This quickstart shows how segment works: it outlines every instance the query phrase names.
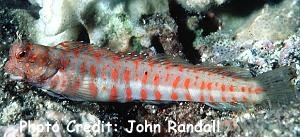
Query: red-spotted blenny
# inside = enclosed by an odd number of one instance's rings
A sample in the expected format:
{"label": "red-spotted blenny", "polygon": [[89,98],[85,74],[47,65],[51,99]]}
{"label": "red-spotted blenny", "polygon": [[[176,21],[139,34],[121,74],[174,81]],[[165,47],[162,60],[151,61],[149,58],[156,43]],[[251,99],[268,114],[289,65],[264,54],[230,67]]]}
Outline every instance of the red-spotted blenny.
{"label": "red-spotted blenny", "polygon": [[116,53],[106,49],[100,48],[80,42],[63,42],[53,47],[34,44],[24,41],[19,41],[12,44],[9,54],[9,59],[5,66],[5,71],[10,74],[15,79],[24,81],[66,97],[70,99],[79,100],[104,102],[111,101],[126,102],[135,100],[144,101],[186,101],[212,103],[232,103],[236,102],[249,103],[259,103],[267,99],[274,100],[279,98],[283,95],[293,94],[295,91],[290,81],[295,76],[295,71],[289,67],[282,67],[269,72],[264,73],[254,78],[248,76],[240,69],[229,67],[203,66],[177,62],[171,59],[162,56],[158,57],[148,58],[142,56],[122,53]]}

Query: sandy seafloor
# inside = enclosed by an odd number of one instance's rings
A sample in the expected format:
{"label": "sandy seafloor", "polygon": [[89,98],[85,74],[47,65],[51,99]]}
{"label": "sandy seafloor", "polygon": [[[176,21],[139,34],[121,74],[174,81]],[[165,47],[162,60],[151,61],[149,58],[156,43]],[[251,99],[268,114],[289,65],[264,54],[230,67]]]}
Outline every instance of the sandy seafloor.
{"label": "sandy seafloor", "polygon": [[[29,15],[33,17],[33,20],[38,20],[41,7],[33,6],[27,1],[14,0],[10,2],[0,0],[0,97],[0,136],[6,135],[12,137],[16,136],[25,137],[29,136],[36,137],[42,137],[95,136],[267,136],[274,137],[278,136],[295,137],[300,136],[300,97],[295,97],[282,103],[257,105],[241,111],[219,110],[214,109],[202,103],[174,102],[160,104],[136,102],[124,103],[109,103],[77,102],[50,96],[42,90],[31,86],[25,83],[12,81],[2,68],[7,60],[9,46],[17,37],[16,33],[23,33],[24,37],[35,42],[46,43],[51,41],[41,41],[37,35],[44,36],[37,29],[29,25],[25,17]],[[191,63],[211,62],[220,65],[229,65],[248,69],[254,76],[281,66],[288,65],[297,69],[297,76],[294,81],[295,90],[299,96],[300,84],[299,80],[300,66],[300,13],[298,0],[272,0],[261,2],[248,0],[244,3],[235,3],[234,0],[223,1],[210,5],[209,0],[206,6],[201,6],[201,0],[179,0],[175,2],[171,0],[167,3],[168,10],[158,10],[153,13],[144,13],[150,15],[139,17],[147,20],[142,26],[144,37],[126,45],[134,50],[141,50],[145,52],[152,52],[153,48],[160,51],[187,59]],[[182,133],[166,132],[156,133],[146,132],[142,133],[134,132],[130,134],[123,130],[129,127],[128,120],[135,120],[139,123],[149,122],[155,124],[159,124],[163,129],[167,129],[167,122],[172,120],[178,123],[184,123],[195,124],[200,121],[204,123],[210,123],[212,119],[220,122],[220,132]],[[75,120],[79,124],[91,124],[99,120],[115,124],[114,131],[101,133],[79,131],[70,133],[66,130],[69,121]],[[30,131],[27,127],[20,131],[20,120],[30,121],[34,125],[56,124],[60,126],[58,132],[46,132]],[[96,43],[98,39],[113,41],[105,43],[118,45],[121,41],[115,41],[114,36],[110,37],[110,31],[106,31],[108,36],[100,38],[88,38]],[[123,35],[124,32],[113,32],[116,37],[126,41],[130,35],[138,36],[133,33]],[[147,39],[150,34],[152,38],[147,46],[141,39]],[[252,8],[245,8],[245,12],[237,10],[239,6],[248,7],[244,5],[248,5]],[[101,23],[100,27],[90,28],[86,25],[87,30],[94,29],[101,29]],[[29,34],[33,30],[40,34]],[[71,40],[73,36],[66,36],[67,40]],[[73,40],[87,40],[85,38],[78,38]],[[292,4],[296,4],[292,7],[287,7]],[[163,27],[164,23],[168,28]],[[265,5],[270,5],[267,9]],[[242,12],[241,14],[234,12]]]}

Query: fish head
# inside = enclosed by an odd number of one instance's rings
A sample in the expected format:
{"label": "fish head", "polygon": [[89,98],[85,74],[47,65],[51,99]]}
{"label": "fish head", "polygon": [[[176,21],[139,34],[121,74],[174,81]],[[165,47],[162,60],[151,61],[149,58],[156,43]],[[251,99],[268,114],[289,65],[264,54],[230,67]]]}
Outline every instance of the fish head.
{"label": "fish head", "polygon": [[51,59],[49,55],[49,49],[45,46],[33,44],[29,42],[20,40],[18,41],[13,43],[10,48],[9,54],[9,58],[4,67],[5,72],[9,73],[11,78],[14,80],[24,81],[29,82],[36,82],[46,78],[44,77],[51,74],[45,74],[50,72],[46,70],[49,68],[48,67],[51,63]]}

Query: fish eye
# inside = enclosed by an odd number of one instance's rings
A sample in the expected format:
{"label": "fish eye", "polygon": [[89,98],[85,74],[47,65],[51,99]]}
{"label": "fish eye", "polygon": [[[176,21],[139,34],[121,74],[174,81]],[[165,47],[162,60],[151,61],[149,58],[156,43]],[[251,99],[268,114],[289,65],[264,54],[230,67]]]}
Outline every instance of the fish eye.
{"label": "fish eye", "polygon": [[18,59],[25,57],[26,53],[26,51],[23,51],[19,52],[16,56],[17,60]]}

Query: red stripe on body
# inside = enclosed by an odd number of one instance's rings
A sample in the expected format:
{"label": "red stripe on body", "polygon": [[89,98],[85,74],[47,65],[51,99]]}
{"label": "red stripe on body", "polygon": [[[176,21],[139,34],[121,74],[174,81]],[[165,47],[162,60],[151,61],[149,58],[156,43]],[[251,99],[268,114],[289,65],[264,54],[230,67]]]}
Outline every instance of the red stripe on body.
{"label": "red stripe on body", "polygon": [[[176,89],[180,81],[180,76],[177,76],[174,80],[172,84],[173,90]],[[171,96],[170,94],[170,98],[174,101],[176,101],[178,98],[178,96],[176,92],[172,91]]]}
{"label": "red stripe on body", "polygon": [[171,67],[168,63],[165,67],[166,70],[170,69]]}
{"label": "red stripe on body", "polygon": [[159,74],[156,74],[154,77],[153,83],[156,87],[157,86],[159,85],[160,77],[159,79]]}
{"label": "red stripe on body", "polygon": [[222,96],[221,99],[223,102],[226,102],[226,97],[224,96]]}
{"label": "red stripe on body", "polygon": [[62,62],[62,68],[60,70],[64,71],[67,67],[67,65],[68,67],[70,63],[70,59],[63,59]]}
{"label": "red stripe on body", "polygon": [[248,92],[251,93],[252,92],[252,88],[250,87],[248,87]]}
{"label": "red stripe on body", "polygon": [[190,83],[190,79],[188,78],[186,79],[185,79],[184,83],[184,87],[187,89],[189,89]]}
{"label": "red stripe on body", "polygon": [[143,87],[140,93],[141,100],[145,100],[143,101],[147,100],[147,93],[145,89]]}
{"label": "red stripe on body", "polygon": [[80,78],[76,78],[74,82],[73,87],[74,92],[78,91],[81,85],[81,79]]}
{"label": "red stripe on body", "polygon": [[241,87],[241,91],[244,92],[246,91],[246,88],[245,87]]}
{"label": "red stripe on body", "polygon": [[92,81],[90,81],[89,84],[90,95],[94,98],[96,98],[97,94],[98,94],[98,90],[96,84]]}
{"label": "red stripe on body", "polygon": [[172,92],[170,98],[174,101],[176,101],[178,98],[178,96],[176,92]]}
{"label": "red stripe on body", "polygon": [[120,58],[121,57],[115,55],[110,57],[112,57],[112,62],[113,64],[117,64],[119,62]]}
{"label": "red stripe on body", "polygon": [[100,64],[101,63],[100,59],[101,55],[101,52],[99,50],[101,49],[96,49],[91,45],[89,45],[88,48],[88,52],[92,53],[93,55],[92,56],[95,60],[96,58],[97,63]]}
{"label": "red stripe on body", "polygon": [[178,66],[178,71],[182,72],[183,70],[183,66],[181,65]]}
{"label": "red stripe on body", "polygon": [[140,60],[138,59],[134,60],[133,62],[135,66],[135,70],[136,74],[135,72],[136,80],[136,82],[139,78],[138,79],[139,75],[138,77],[138,71]]}
{"label": "red stripe on body", "polygon": [[79,54],[84,47],[85,46],[81,45],[77,48],[79,49],[74,49],[73,51],[74,53],[74,55],[77,59],[79,56]]}
{"label": "red stripe on body", "polygon": [[168,82],[170,75],[168,72],[166,75],[165,82]]}
{"label": "red stripe on body", "polygon": [[104,65],[101,69],[101,75],[102,79],[106,80],[106,72],[105,74],[106,67]]}
{"label": "red stripe on body", "polygon": [[101,58],[100,60],[101,56],[101,53],[96,51],[95,51],[93,56],[96,60],[99,65],[101,62]]}
{"label": "red stripe on body", "polygon": [[208,90],[212,90],[212,84],[214,83],[210,82],[207,84],[207,88]]}
{"label": "red stripe on body", "polygon": [[205,99],[203,95],[200,95],[200,102],[205,102]]}
{"label": "red stripe on body", "polygon": [[97,76],[97,70],[95,66],[95,65],[92,64],[90,67],[90,75],[92,79],[95,79]]}
{"label": "red stripe on body", "polygon": [[124,71],[124,80],[126,84],[129,84],[130,80],[130,71],[127,67]]}
{"label": "red stripe on body", "polygon": [[229,89],[230,92],[234,92],[234,87],[235,86],[231,85],[230,84]]}
{"label": "red stripe on body", "polygon": [[177,76],[173,82],[172,87],[175,88],[177,87],[180,80],[180,76]]}
{"label": "red stripe on body", "polygon": [[225,92],[226,88],[225,84],[222,84],[221,87],[221,91],[224,92]]}
{"label": "red stripe on body", "polygon": [[116,101],[117,99],[117,95],[118,95],[116,86],[114,84],[112,88],[111,87],[110,96],[110,101]]}
{"label": "red stripe on body", "polygon": [[81,75],[85,75],[86,71],[86,64],[87,63],[83,62],[80,67],[80,73]]}
{"label": "red stripe on body", "polygon": [[150,61],[148,64],[151,72],[152,71],[153,71],[154,62]]}
{"label": "red stripe on body", "polygon": [[205,82],[203,80],[201,83],[200,89],[203,90],[205,89]]}
{"label": "red stripe on body", "polygon": [[139,59],[134,60],[133,62],[135,66],[135,70],[138,71],[139,63]]}
{"label": "red stripe on body", "polygon": [[209,98],[209,102],[214,102],[214,99],[212,95],[210,95]]}
{"label": "red stripe on body", "polygon": [[187,92],[185,95],[186,100],[191,101],[192,99],[191,95],[190,94],[188,88],[189,90],[190,82],[190,78],[186,78],[188,79],[185,79],[184,84],[184,86]]}
{"label": "red stripe on body", "polygon": [[131,101],[132,99],[132,92],[130,88],[129,87],[125,89],[127,90],[125,91],[126,93],[126,97],[127,101]]}
{"label": "red stripe on body", "polygon": [[116,68],[113,68],[111,73],[111,77],[113,81],[117,81],[118,79],[118,72]]}
{"label": "red stripe on body", "polygon": [[187,101],[191,101],[192,99],[191,95],[189,94],[191,93],[187,93],[186,92],[185,97]]}
{"label": "red stripe on body", "polygon": [[161,95],[160,91],[156,90],[154,94],[156,100],[160,100],[161,99]]}
{"label": "red stripe on body", "polygon": [[148,72],[146,72],[148,71],[144,72],[142,79],[142,84],[146,84],[147,82],[148,76]]}
{"label": "red stripe on body", "polygon": [[264,91],[264,89],[262,88],[255,88],[254,91],[257,95],[258,94]]}

